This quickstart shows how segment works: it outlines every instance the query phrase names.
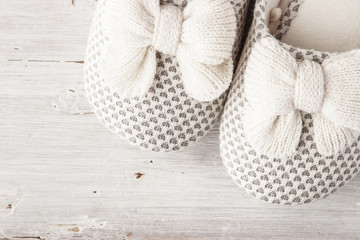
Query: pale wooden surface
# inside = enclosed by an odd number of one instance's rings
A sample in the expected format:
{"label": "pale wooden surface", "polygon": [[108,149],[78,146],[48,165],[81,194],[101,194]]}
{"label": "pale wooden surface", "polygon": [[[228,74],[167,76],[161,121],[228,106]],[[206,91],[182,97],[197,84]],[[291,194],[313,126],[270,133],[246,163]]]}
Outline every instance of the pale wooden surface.
{"label": "pale wooden surface", "polygon": [[360,176],[356,178],[342,189],[327,199],[304,206],[292,207],[281,207],[265,204],[247,195],[232,182],[221,162],[218,145],[218,126],[199,143],[182,152],[170,154],[157,154],[139,151],[102,127],[92,113],[84,92],[82,73],[84,52],[95,0],[71,0],[0,0],[0,239],[285,239],[360,239]]}

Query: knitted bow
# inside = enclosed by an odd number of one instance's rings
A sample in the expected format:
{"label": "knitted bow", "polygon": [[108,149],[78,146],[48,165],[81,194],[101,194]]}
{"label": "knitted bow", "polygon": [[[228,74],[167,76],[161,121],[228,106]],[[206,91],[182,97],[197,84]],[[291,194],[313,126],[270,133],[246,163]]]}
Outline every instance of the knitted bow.
{"label": "knitted bow", "polygon": [[184,87],[188,95],[200,101],[209,101],[217,98],[227,89],[232,79],[233,69],[232,50],[236,33],[236,21],[235,12],[229,0],[192,0],[183,10],[171,4],[160,5],[160,0],[106,0],[103,25],[109,40],[105,45],[101,61],[104,78],[108,85],[114,90],[126,96],[132,97],[144,95],[153,83],[157,68],[156,51],[166,54],[176,56],[182,75]]}
{"label": "knitted bow", "polygon": [[244,75],[245,79],[244,91],[246,96],[247,102],[244,115],[244,130],[250,144],[259,152],[276,157],[289,156],[295,152],[299,143],[302,131],[302,120],[300,111],[312,114],[314,129],[314,137],[319,153],[327,156],[336,154],[355,142],[360,135],[360,50],[355,50],[328,58],[321,64],[307,60],[298,63],[291,55],[272,38],[264,38],[255,45],[249,58],[248,65]]}

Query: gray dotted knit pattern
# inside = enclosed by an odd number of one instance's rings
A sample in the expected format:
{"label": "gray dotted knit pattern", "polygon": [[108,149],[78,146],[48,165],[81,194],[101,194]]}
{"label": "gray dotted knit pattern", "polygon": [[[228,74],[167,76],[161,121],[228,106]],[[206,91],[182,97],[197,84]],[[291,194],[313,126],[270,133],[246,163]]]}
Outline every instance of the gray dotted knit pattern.
{"label": "gray dotted knit pattern", "polygon": [[[256,5],[254,22],[246,43],[246,47],[242,57],[225,107],[220,131],[221,153],[224,164],[235,182],[253,196],[264,201],[277,204],[295,204],[308,203],[314,200],[323,198],[334,192],[354,177],[359,170],[360,164],[360,136],[358,141],[349,146],[336,156],[324,157],[318,153],[314,139],[313,119],[311,114],[303,114],[303,130],[297,153],[284,159],[274,159],[262,154],[257,153],[247,141],[242,124],[242,120],[245,99],[243,86],[244,80],[243,75],[245,70],[248,57],[255,42],[264,37],[269,37],[265,21],[264,13],[267,2],[263,0],[258,0]],[[299,49],[283,44],[284,48],[288,50],[294,57],[300,60],[305,59],[321,62],[331,54]]]}
{"label": "gray dotted knit pattern", "polygon": [[293,0],[291,1],[290,1],[287,9],[283,14],[273,34],[277,39],[281,40],[284,35],[286,35],[287,31],[288,31],[292,21],[294,19],[297,17],[298,11],[301,5],[305,0]]}
{"label": "gray dotted knit pattern", "polygon": [[[188,97],[184,90],[181,74],[176,58],[158,53],[157,58],[157,73],[152,86],[146,96],[132,99],[121,97],[106,86],[99,70],[99,60],[105,44],[108,40],[104,34],[102,24],[105,0],[100,0],[96,10],[90,35],[85,62],[85,82],[89,100],[93,107],[96,114],[104,125],[131,143],[143,149],[166,152],[179,150],[198,140],[209,131],[223,108],[226,94],[222,95],[219,99],[211,102],[200,102]],[[247,4],[246,0],[231,1],[237,14],[238,20],[242,21]],[[187,0],[168,0],[161,3],[176,4],[179,7],[186,7]],[[239,36],[242,31],[243,24],[239,24]],[[236,42],[236,46],[240,44]]]}

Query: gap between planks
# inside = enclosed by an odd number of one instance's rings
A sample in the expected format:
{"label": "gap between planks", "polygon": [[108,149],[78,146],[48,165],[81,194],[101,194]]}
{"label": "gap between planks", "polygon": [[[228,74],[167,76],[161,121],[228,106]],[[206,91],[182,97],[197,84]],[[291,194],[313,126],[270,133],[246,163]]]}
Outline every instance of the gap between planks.
{"label": "gap between planks", "polygon": [[32,59],[28,60],[14,59],[8,59],[9,62],[32,62],[49,63],[62,63],[60,62],[69,63],[75,63],[82,64],[85,62],[82,60],[68,60],[64,61],[56,60],[30,60]]}

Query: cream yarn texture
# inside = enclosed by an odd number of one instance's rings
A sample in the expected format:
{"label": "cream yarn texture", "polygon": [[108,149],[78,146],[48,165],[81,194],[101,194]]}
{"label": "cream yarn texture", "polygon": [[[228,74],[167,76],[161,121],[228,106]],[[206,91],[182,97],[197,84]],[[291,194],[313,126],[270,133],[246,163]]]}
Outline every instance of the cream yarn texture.
{"label": "cream yarn texture", "polygon": [[[151,85],[145,96],[132,98],[120,94],[109,86],[104,77],[101,60],[104,59],[103,55],[110,39],[105,30],[106,4],[109,0],[98,0],[93,22],[90,33],[85,60],[85,87],[91,105],[96,115],[104,126],[125,140],[141,149],[159,152],[179,151],[195,143],[209,132],[222,110],[226,99],[226,94],[222,94],[219,98],[209,102],[202,102],[188,96],[184,88],[183,76],[176,57],[168,54],[157,52],[155,61],[157,66],[155,75],[151,81]],[[237,18],[237,34],[233,52],[233,59],[235,59],[240,43],[247,10],[248,0],[229,1]],[[163,0],[161,6],[172,5],[184,10],[190,0]]]}
{"label": "cream yarn texture", "polygon": [[284,157],[295,153],[300,140],[302,129],[301,111],[312,114],[314,119],[314,137],[319,153],[325,156],[330,156],[336,154],[354,142],[360,134],[360,49],[336,55],[327,59],[321,64],[308,60],[297,62],[295,58],[274,39],[269,37],[261,40],[255,45],[249,58],[244,77],[245,81],[245,96],[248,102],[244,118],[244,129],[250,144],[260,153],[275,157]]}
{"label": "cream yarn texture", "polygon": [[[317,147],[318,143],[315,139],[315,124],[314,119],[316,114],[301,111],[302,129],[296,152],[287,156],[276,158],[270,156],[266,153],[259,153],[249,142],[247,135],[244,130],[244,120],[247,110],[248,103],[244,89],[246,79],[244,77],[250,56],[255,46],[265,38],[271,38],[283,47],[299,64],[305,60],[321,64],[331,58],[335,61],[338,54],[303,49],[281,43],[281,39],[287,32],[302,6],[303,0],[290,0],[288,8],[284,12],[279,24],[276,28],[276,39],[269,32],[266,22],[266,12],[269,0],[256,0],[253,23],[232,84],[229,93],[222,117],[220,129],[220,144],[221,156],[229,174],[237,185],[241,186],[250,195],[267,202],[277,204],[297,204],[308,203],[326,197],[343,186],[359,172],[360,166],[360,135],[351,143],[332,156],[321,155]],[[293,91],[288,97],[296,99]],[[353,94],[354,89],[342,94]],[[299,97],[299,103],[303,102],[303,98]],[[304,87],[298,86],[300,90],[306,87],[304,83]],[[342,84],[343,79],[335,84]],[[293,82],[294,78],[287,81]],[[310,100],[316,102],[316,98]],[[345,80],[346,76],[341,73]],[[345,104],[344,109],[349,107]],[[309,63],[314,67],[314,63]],[[299,91],[299,96],[303,94]]]}
{"label": "cream yarn texture", "polygon": [[105,31],[109,39],[102,56],[101,63],[104,78],[109,87],[122,95],[130,97],[140,97],[146,94],[153,82],[157,70],[156,51],[165,54],[176,56],[183,78],[185,90],[189,96],[199,101],[211,101],[216,99],[227,90],[232,80],[233,70],[232,52],[237,30],[235,11],[229,0],[191,0],[183,10],[171,4],[160,5],[160,0],[105,0],[104,25]]}

